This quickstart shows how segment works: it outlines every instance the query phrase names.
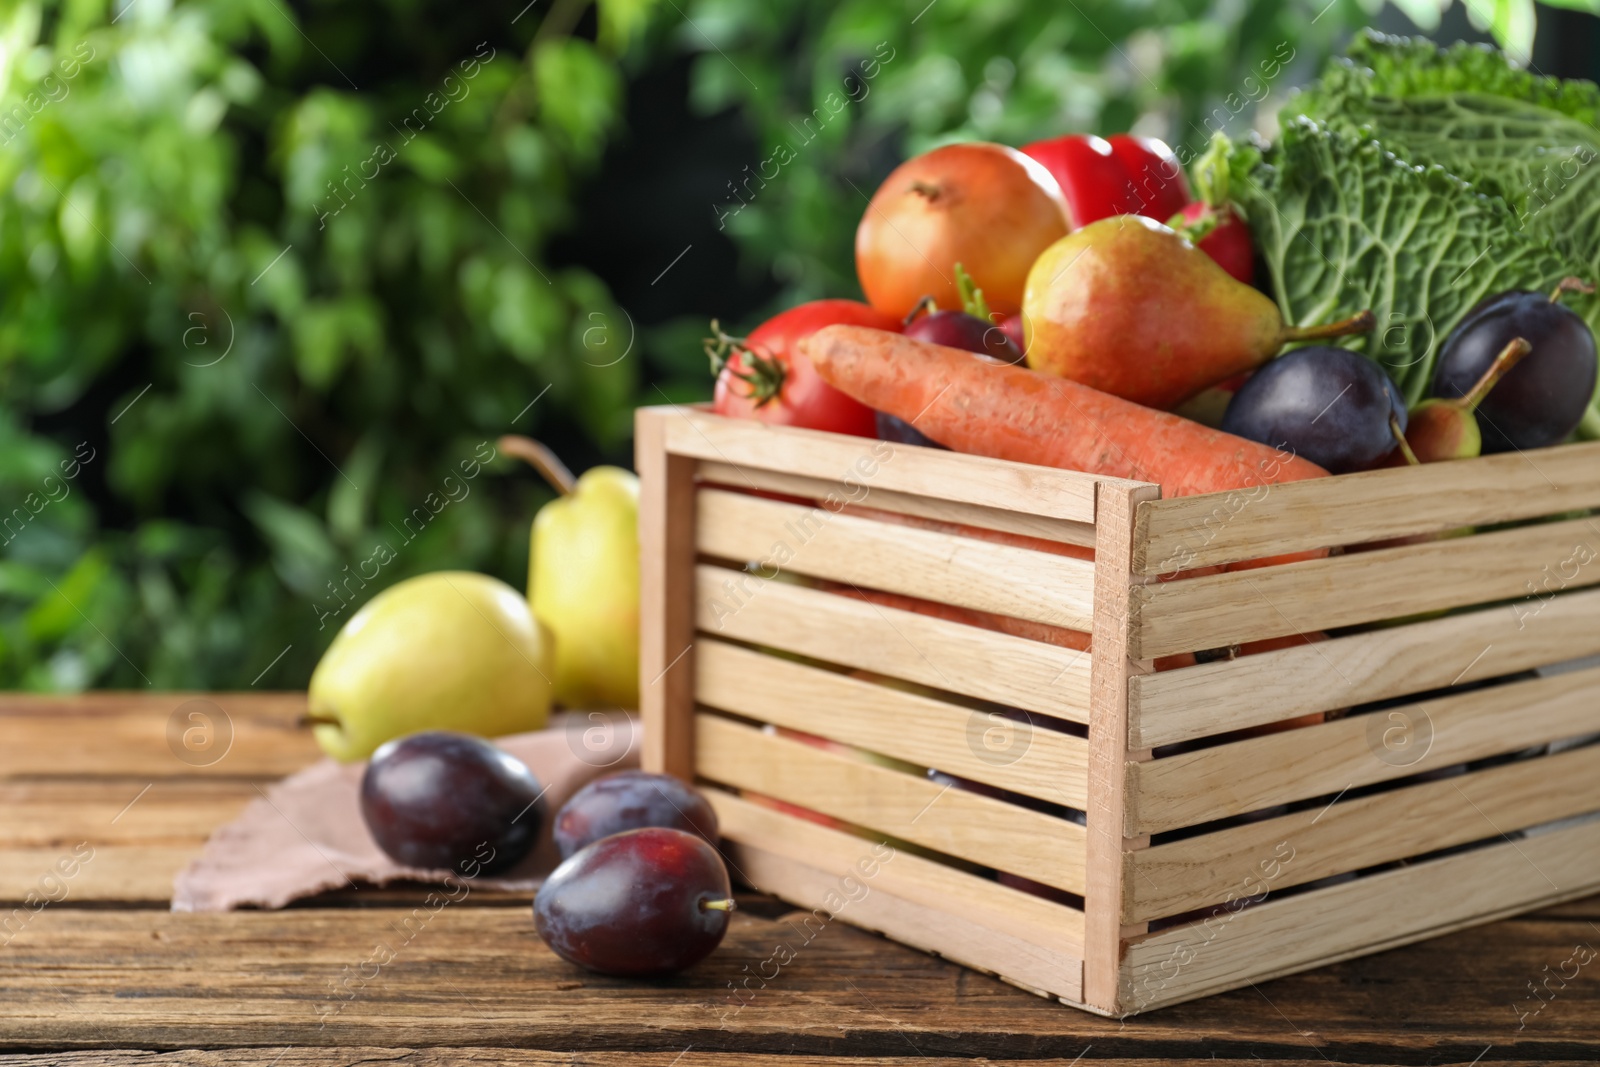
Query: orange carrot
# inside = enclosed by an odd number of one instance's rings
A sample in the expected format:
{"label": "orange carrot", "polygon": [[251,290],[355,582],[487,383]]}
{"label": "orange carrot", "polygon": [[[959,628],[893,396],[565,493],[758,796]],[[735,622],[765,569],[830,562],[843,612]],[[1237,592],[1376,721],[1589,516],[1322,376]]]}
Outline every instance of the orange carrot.
{"label": "orange carrot", "polygon": [[929,437],[957,451],[1008,460],[1157,483],[1166,497],[1248,488],[1324,476],[1328,472],[1304,459],[1103,393],[1067,379],[1045,376],[1020,367],[987,362],[972,354],[869,328],[837,325],[823,328],[801,344],[824,381],[866,405],[910,422]]}

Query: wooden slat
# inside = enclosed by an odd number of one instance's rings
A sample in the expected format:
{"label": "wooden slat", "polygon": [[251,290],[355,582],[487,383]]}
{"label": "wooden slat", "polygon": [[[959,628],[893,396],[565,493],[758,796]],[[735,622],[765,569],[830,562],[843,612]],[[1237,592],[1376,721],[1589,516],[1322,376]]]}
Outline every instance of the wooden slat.
{"label": "wooden slat", "polygon": [[[1189,826],[1354,787],[1402,777],[1567,738],[1600,732],[1600,669],[1589,669],[1446,697],[1130,765],[1127,769],[1128,794],[1127,833],[1148,834]],[[1384,747],[1385,731],[1396,730],[1394,743],[1412,748]]]}
{"label": "wooden slat", "polygon": [[[1121,997],[1124,1010],[1137,1011],[1171,1004],[1349,958],[1421,940],[1544,904],[1583,896],[1600,886],[1600,824],[1590,824],[1377,874],[1287,899],[1273,900],[1210,920],[1151,935],[1128,946],[1123,962]],[[1527,995],[1521,975],[1506,985],[1515,999]],[[1515,1022],[1514,1003],[1506,1018]],[[1537,980],[1537,967],[1526,979]]]}
{"label": "wooden slat", "polygon": [[[981,711],[767,655],[703,636],[696,644],[696,699],[702,704],[758,720],[820,736],[1036,798],[1082,810],[1087,802],[1088,744],[1084,739],[1044,728],[1033,728]],[[990,732],[1005,732],[995,740]]]}
{"label": "wooden slat", "polygon": [[[857,517],[705,487],[696,494],[697,545],[702,553],[735,561],[757,561],[783,570],[1086,631],[1092,624],[1093,565],[1086,561]],[[747,585],[759,586],[763,580],[753,575]]]}
{"label": "wooden slat", "polygon": [[[30,894],[40,899],[64,892],[61,902],[78,905],[95,902],[165,906],[171,900],[174,876],[200,854],[202,844],[172,845],[150,844],[128,845],[89,844],[93,854],[84,862],[72,867],[73,846],[29,847],[0,847],[0,919],[28,900]],[[75,872],[69,880],[59,876],[61,862]],[[0,945],[5,941],[5,933],[0,931]]]}
{"label": "wooden slat", "polygon": [[788,651],[1080,723],[1087,723],[1090,654],[814,589],[770,581],[733,610],[725,610],[730,595],[724,583],[741,581],[742,573],[710,565],[699,566],[697,582],[698,624],[702,631]]}
{"label": "wooden slat", "polygon": [[1133,678],[1130,682],[1130,733],[1136,745],[1155,747],[1372,701],[1496,677],[1600,653],[1600,590],[1566,594],[1520,610],[1535,613],[1521,625],[1513,608],[1504,605],[1240,658]]}
{"label": "wooden slat", "polygon": [[[990,973],[1005,975],[1008,981],[1036,992],[1077,1000],[1082,990],[1082,960],[984,926],[968,913],[900,898],[887,890],[872,889],[839,912],[847,921],[898,941]],[[731,849],[733,860],[753,880],[776,895],[826,915],[829,900],[846,899],[838,876],[774,852],[735,844]]]}
{"label": "wooden slat", "polygon": [[874,488],[1084,523],[1094,522],[1094,485],[1108,480],[1083,473],[787,427],[773,427],[751,421],[724,418],[696,408],[660,408],[674,417],[665,424],[668,448],[674,453],[745,468],[779,471],[835,481],[853,473]]}
{"label": "wooden slat", "polygon": [[1153,584],[1136,591],[1134,605],[1136,655],[1152,657],[1418,614],[1424,612],[1526,596],[1565,563],[1572,576],[1556,588],[1575,589],[1600,582],[1600,521],[1584,518],[1251,570]]}
{"label": "wooden slat", "polygon": [[1160,495],[1159,487],[1105,486],[1099,488],[1093,638],[1094,658],[1091,684],[1090,759],[1090,802],[1086,817],[1088,826],[1084,1002],[1099,1012],[1110,1013],[1116,1011],[1118,963],[1125,931],[1120,903],[1128,890],[1124,883],[1125,854],[1148,843],[1128,839],[1123,833],[1125,795],[1122,769],[1130,760],[1148,755],[1131,751],[1128,738],[1127,700],[1129,677],[1152,669],[1149,661],[1139,662],[1129,647],[1133,619],[1129,616],[1134,579],[1129,569],[1135,507]]}
{"label": "wooden slat", "polygon": [[760,574],[775,569],[904,593],[1087,631],[1092,564],[1084,559],[963,534],[893,522],[895,515],[862,513],[778,501],[707,487],[698,492],[698,535],[701,552],[739,562],[754,561],[762,564]]}
{"label": "wooden slat", "polygon": [[1084,876],[1084,829],[1078,825],[983,796],[820,750],[804,743],[769,735],[751,727],[703,713],[697,716],[697,771],[710,780],[788,802],[963,859],[1016,874],[1081,895]]}
{"label": "wooden slat", "polygon": [[1286,842],[1293,856],[1271,883],[1278,889],[1486,838],[1600,809],[1600,747],[1589,747],[1331,804],[1324,811],[1308,810],[1162,845],[1128,855],[1124,889],[1125,916],[1132,921],[1172,915],[1221,903],[1230,892],[1246,897]]}
{"label": "wooden slat", "polygon": [[[836,878],[848,875],[899,898],[925,907],[961,915],[992,931],[1038,946],[1051,956],[1081,957],[1084,917],[1081,911],[898,849],[869,876],[856,864],[870,853],[871,841],[758,805],[720,789],[708,787],[703,790],[716,811],[723,838],[797,861]],[[758,881],[764,891],[773,889]]]}
{"label": "wooden slat", "polygon": [[[0,698],[0,778],[89,776],[140,779],[132,792],[151,780],[185,777],[231,777],[272,779],[295,771],[322,756],[309,728],[297,725],[306,708],[305,693],[195,693],[133,694],[104,693],[86,696],[45,697],[8,694]],[[168,740],[169,721],[178,716],[179,739],[193,701],[217,722],[212,744],[223,749],[190,754],[190,763],[178,758]]]}
{"label": "wooden slat", "polygon": [[1245,490],[1158,501],[1139,508],[1140,535],[1133,565],[1139,574],[1155,574],[1329,546],[1356,544],[1459,527],[1488,525],[1600,507],[1600,442],[1485,457],[1438,466],[1389,469]]}
{"label": "wooden slat", "polygon": [[960,524],[1091,548],[1094,544],[1094,524],[1065,520],[874,487],[860,473],[851,473],[849,483],[705,460],[698,466],[699,480],[736,489],[759,489],[817,500],[830,510],[837,511],[846,506],[863,506],[950,523]]}
{"label": "wooden slat", "polygon": [[693,615],[695,510],[694,461],[668,452],[667,433],[676,420],[670,409],[650,408],[636,412],[636,468],[640,476],[639,526],[640,554],[640,713],[644,731],[641,758],[643,768],[689,780],[693,771]]}

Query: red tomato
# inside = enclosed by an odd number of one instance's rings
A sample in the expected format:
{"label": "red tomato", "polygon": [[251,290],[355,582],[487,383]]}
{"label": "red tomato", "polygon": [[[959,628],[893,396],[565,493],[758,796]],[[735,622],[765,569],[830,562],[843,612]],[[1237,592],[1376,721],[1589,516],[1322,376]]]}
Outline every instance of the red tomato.
{"label": "red tomato", "polygon": [[874,411],[823,382],[808,359],[799,352],[798,343],[826,325],[837,324],[859,325],[899,333],[901,321],[854,300],[828,299],[809,302],[783,312],[763,323],[738,345],[717,376],[712,407],[718,414],[768,423],[871,437],[877,436]]}
{"label": "red tomato", "polygon": [[1042,164],[1056,178],[1066,200],[1074,229],[1116,214],[1141,214],[1165,223],[1190,200],[1187,184],[1174,152],[1160,140],[1118,134],[1108,140],[1092,135],[1070,135],[1026,145],[1022,151]]}
{"label": "red tomato", "polygon": [[1254,249],[1248,224],[1230,204],[1216,210],[1200,200],[1184,206],[1182,213],[1184,224],[1192,226],[1198,224],[1203,235],[1195,243],[1198,248],[1205,252],[1220,266],[1237,280],[1248,285],[1254,283]]}

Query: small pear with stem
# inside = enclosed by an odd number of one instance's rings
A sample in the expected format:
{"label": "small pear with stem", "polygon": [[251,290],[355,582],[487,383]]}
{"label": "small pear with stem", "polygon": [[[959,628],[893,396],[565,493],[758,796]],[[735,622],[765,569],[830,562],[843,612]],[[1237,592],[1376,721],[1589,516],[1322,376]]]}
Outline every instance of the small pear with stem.
{"label": "small pear with stem", "polygon": [[1396,435],[1400,454],[1409,465],[1478,457],[1482,451],[1483,437],[1475,412],[1480,403],[1509,370],[1533,351],[1528,340],[1518,337],[1512,339],[1499,353],[1472,388],[1460,398],[1433,398],[1424,400],[1410,410],[1406,429],[1401,433],[1397,420],[1391,420],[1391,428]]}

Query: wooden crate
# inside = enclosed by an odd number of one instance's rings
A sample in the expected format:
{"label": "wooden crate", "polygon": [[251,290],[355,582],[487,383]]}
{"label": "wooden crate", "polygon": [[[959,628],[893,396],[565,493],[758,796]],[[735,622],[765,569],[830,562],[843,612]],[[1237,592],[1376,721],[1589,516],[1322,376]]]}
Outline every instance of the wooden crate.
{"label": "wooden crate", "polygon": [[816,912],[815,928],[837,917],[1097,1013],[1124,1015],[1398,945],[1600,889],[1600,799],[1600,685],[1600,668],[1532,672],[1600,653],[1600,501],[1600,443],[1163,501],[1156,486],[864,439],[727,420],[695,408],[651,408],[637,414],[643,589],[642,701],[648,767],[699,782],[715,803],[737,872],[761,888]]}

